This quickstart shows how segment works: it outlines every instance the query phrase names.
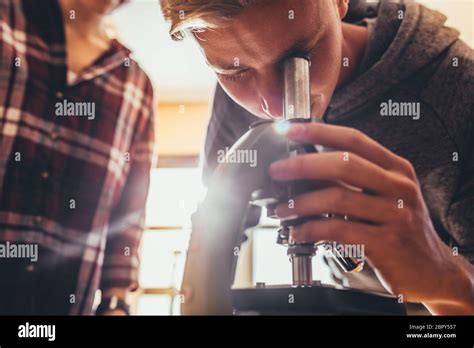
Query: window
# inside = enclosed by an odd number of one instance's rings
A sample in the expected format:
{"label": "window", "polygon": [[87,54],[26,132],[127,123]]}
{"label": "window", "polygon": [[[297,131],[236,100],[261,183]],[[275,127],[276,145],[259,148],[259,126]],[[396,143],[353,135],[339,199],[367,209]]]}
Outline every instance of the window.
{"label": "window", "polygon": [[[132,309],[134,313],[141,315],[176,315],[180,313],[179,290],[184,270],[186,251],[191,230],[191,215],[196,209],[199,202],[203,198],[205,190],[201,182],[201,168],[157,168],[152,170],[150,188],[147,205],[147,215],[146,226],[141,247],[140,289],[137,294]],[[251,286],[258,282],[264,282],[268,284],[291,284],[291,267],[286,254],[286,248],[276,243],[276,233],[278,226],[278,221],[266,218],[267,213],[263,212],[260,225],[249,232],[249,240],[242,250],[247,249],[241,255],[239,263],[243,260],[244,266],[239,265],[237,272],[240,276],[234,283],[245,286]],[[328,273],[320,258],[313,258],[313,278],[325,282],[329,281]],[[244,271],[239,273],[239,267]]]}
{"label": "window", "polygon": [[201,171],[197,168],[157,168],[152,170],[150,189],[148,196],[146,226],[141,246],[140,288],[134,308],[136,314],[145,315],[160,315],[179,314],[179,304],[178,291],[184,269],[185,253],[189,238],[192,212],[196,210],[197,204],[202,198],[204,191],[201,181]]}

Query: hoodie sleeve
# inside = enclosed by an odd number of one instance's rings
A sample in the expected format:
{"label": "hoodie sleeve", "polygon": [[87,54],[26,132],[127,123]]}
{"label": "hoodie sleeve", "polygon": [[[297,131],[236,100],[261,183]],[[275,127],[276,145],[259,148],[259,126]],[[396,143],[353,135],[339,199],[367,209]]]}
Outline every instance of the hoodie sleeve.
{"label": "hoodie sleeve", "polygon": [[209,184],[210,178],[217,164],[217,157],[218,150],[225,150],[226,147],[231,147],[248,129],[251,123],[259,119],[248,112],[232,100],[225,92],[218,83],[216,89],[212,106],[212,111],[207,130],[203,158],[203,181],[206,186]]}
{"label": "hoodie sleeve", "polygon": [[474,95],[474,63],[473,50],[468,48],[469,56],[459,60],[460,64],[464,65],[465,74],[458,76],[457,88],[459,97],[455,100],[448,102],[452,105],[451,112],[448,116],[448,120],[456,120],[447,126],[451,129],[452,135],[457,141],[459,152],[459,165],[461,169],[458,183],[458,189],[453,197],[447,213],[447,228],[452,238],[452,246],[458,247],[459,253],[468,258],[470,262],[474,264],[474,103],[472,98]]}
{"label": "hoodie sleeve", "polygon": [[[210,184],[212,174],[218,164],[217,159],[218,150],[225,150],[226,147],[231,147],[249,128],[252,123],[259,119],[247,111],[232,100],[225,92],[220,85],[217,85],[214,97],[211,117],[208,125],[203,156],[203,181],[206,187]],[[247,218],[246,226],[251,227],[257,225],[261,214],[261,208],[252,205]]]}
{"label": "hoodie sleeve", "polygon": [[452,247],[457,247],[460,254],[464,255],[470,262],[474,264],[474,133],[470,141],[470,152],[464,160],[466,166],[462,173],[459,187],[451,203],[447,216],[447,220],[448,230],[452,237]]}
{"label": "hoodie sleeve", "polygon": [[[443,121],[447,132],[454,143],[458,153],[458,159],[456,163],[459,167],[459,175],[457,179],[457,189],[452,197],[444,219],[444,224],[451,237],[451,247],[457,247],[459,252],[474,263],[474,104],[473,100],[474,92],[474,51],[461,40],[457,40],[449,49],[432,81],[430,81],[429,88],[431,96],[431,102],[435,107]],[[440,96],[439,90],[443,90],[441,99]]]}

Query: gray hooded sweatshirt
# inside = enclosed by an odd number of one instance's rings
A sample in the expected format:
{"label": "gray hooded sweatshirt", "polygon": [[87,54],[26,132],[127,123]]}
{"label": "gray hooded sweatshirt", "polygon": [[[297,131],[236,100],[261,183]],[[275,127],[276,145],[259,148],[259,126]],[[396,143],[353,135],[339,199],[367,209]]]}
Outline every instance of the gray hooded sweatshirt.
{"label": "gray hooded sweatshirt", "polygon": [[[459,39],[459,33],[455,30],[444,26],[446,16],[413,2],[397,3],[385,1],[369,6],[363,1],[352,1],[348,21],[368,27],[369,35],[365,55],[360,65],[358,76],[350,83],[336,91],[330,103],[330,110],[325,121],[331,124],[349,126],[360,130],[395,153],[409,160],[415,168],[434,227],[443,241],[452,247],[456,247],[459,253],[474,263],[474,87],[473,50]],[[233,144],[257,118],[235,103],[218,86],[216,92],[205,145],[204,162],[204,181],[208,185],[210,176],[216,165],[217,151]],[[382,292],[386,292],[369,266],[358,274],[341,274],[330,259],[328,261],[334,279],[353,288]]]}

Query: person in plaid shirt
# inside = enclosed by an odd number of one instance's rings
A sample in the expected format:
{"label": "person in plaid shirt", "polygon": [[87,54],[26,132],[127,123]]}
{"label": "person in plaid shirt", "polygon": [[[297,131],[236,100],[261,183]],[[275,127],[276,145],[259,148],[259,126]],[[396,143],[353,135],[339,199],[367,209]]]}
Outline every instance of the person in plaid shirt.
{"label": "person in plaid shirt", "polygon": [[[96,289],[102,289],[103,299],[115,298],[115,307],[103,309],[103,314],[121,314],[126,312],[125,308],[116,306],[118,300],[124,300],[127,292],[137,287],[138,256],[137,251],[144,226],[144,214],[154,147],[153,102],[152,86],[146,75],[130,57],[130,51],[116,40],[108,38],[103,29],[104,16],[122,4],[123,0],[88,1],[84,0],[0,0],[0,310],[0,314],[43,315],[92,315]],[[27,252],[37,250],[37,260]]]}

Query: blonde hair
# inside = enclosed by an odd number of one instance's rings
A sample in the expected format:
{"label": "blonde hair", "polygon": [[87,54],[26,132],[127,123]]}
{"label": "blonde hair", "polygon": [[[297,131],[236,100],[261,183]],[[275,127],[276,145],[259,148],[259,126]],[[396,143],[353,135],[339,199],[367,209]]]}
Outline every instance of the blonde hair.
{"label": "blonde hair", "polygon": [[185,38],[187,32],[200,32],[209,28],[214,28],[222,26],[232,18],[237,16],[246,8],[254,4],[264,0],[160,0],[161,7],[165,20],[170,23],[170,34],[173,40],[179,41]]}

